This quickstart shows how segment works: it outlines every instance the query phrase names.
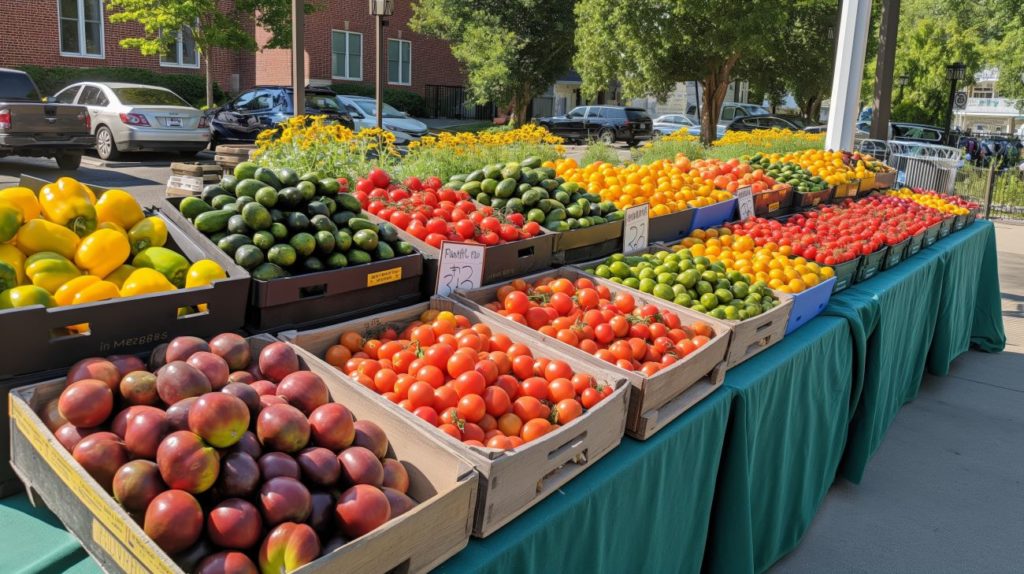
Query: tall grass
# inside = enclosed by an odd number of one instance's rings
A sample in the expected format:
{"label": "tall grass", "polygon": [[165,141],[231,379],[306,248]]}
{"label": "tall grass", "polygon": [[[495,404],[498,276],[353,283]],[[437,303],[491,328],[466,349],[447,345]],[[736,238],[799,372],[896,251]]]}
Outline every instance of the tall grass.
{"label": "tall grass", "polygon": [[589,143],[579,162],[581,166],[586,166],[599,161],[612,164],[620,164],[623,160],[615,148],[603,142],[596,141]]}

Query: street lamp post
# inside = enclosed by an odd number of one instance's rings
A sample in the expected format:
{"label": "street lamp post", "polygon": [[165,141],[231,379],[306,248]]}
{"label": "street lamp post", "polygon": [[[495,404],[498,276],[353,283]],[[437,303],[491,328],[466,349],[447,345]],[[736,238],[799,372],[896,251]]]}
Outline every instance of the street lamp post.
{"label": "street lamp post", "polygon": [[395,0],[369,0],[369,11],[370,15],[375,17],[376,23],[376,103],[376,128],[382,128],[382,112],[384,83],[382,74],[383,66],[383,28],[388,23],[383,18],[393,16],[395,5]]}
{"label": "street lamp post", "polygon": [[906,75],[902,75],[897,78],[897,82],[899,86],[898,102],[902,102],[903,98],[904,90],[905,86],[909,84],[909,77]]}
{"label": "street lamp post", "polygon": [[947,109],[947,113],[945,134],[946,144],[950,144],[950,139],[952,122],[954,101],[956,90],[957,82],[964,79],[966,67],[963,63],[958,62],[946,66],[946,76],[950,83],[950,89]]}

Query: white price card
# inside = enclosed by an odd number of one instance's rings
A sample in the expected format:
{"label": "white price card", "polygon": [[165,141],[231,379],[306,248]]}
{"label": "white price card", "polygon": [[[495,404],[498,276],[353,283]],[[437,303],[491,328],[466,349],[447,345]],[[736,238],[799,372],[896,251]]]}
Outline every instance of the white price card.
{"label": "white price card", "polygon": [[635,253],[643,250],[647,248],[649,241],[649,204],[645,203],[640,205],[628,208],[625,211],[623,233],[623,252],[627,254]]}
{"label": "white price card", "polygon": [[459,289],[473,289],[481,286],[482,282],[486,246],[478,244],[444,241],[441,245],[438,266],[437,282],[435,292],[438,295],[446,296]]}
{"label": "white price card", "polygon": [[173,175],[168,178],[167,188],[172,189],[178,189],[188,191],[194,193],[198,193],[202,191],[204,186],[202,178],[191,176]]}
{"label": "white price card", "polygon": [[754,200],[752,196],[752,191],[750,185],[737,190],[736,195],[738,203],[739,220],[743,221],[755,215]]}

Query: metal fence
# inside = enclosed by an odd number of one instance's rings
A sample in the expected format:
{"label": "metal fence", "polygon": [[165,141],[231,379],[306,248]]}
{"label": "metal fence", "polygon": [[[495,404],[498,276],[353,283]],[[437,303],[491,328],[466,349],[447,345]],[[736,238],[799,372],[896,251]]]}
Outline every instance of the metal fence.
{"label": "metal fence", "polygon": [[1016,166],[999,166],[979,167],[969,164],[960,168],[956,178],[955,193],[982,205],[986,217],[992,219],[1024,220],[1024,172]]}
{"label": "metal fence", "polygon": [[953,193],[958,170],[963,164],[963,155],[960,149],[949,147],[915,142],[862,139],[857,142],[857,150],[869,154],[885,162],[897,170],[897,182],[908,187],[930,189],[945,193]]}

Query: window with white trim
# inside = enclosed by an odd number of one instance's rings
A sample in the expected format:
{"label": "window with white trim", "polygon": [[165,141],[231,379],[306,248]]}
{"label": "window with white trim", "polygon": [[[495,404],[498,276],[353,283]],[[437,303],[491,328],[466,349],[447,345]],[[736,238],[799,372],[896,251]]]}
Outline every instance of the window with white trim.
{"label": "window with white trim", "polygon": [[161,54],[160,59],[160,65],[166,67],[199,68],[200,64],[199,57],[192,28],[188,26],[184,26],[175,33],[173,42],[169,45],[166,53]]}
{"label": "window with white trim", "polygon": [[398,85],[411,85],[411,42],[406,40],[393,39],[389,39],[387,52],[388,62],[388,83]]}
{"label": "window with white trim", "polygon": [[62,55],[96,58],[104,58],[104,29],[102,0],[58,0],[59,31],[60,49]]}
{"label": "window with white trim", "polygon": [[331,46],[332,78],[346,80],[362,80],[363,34],[355,32],[332,30],[331,35]]}

